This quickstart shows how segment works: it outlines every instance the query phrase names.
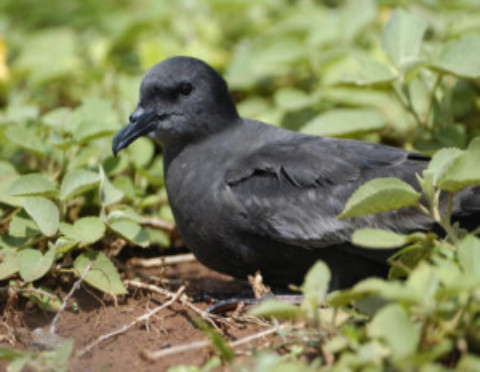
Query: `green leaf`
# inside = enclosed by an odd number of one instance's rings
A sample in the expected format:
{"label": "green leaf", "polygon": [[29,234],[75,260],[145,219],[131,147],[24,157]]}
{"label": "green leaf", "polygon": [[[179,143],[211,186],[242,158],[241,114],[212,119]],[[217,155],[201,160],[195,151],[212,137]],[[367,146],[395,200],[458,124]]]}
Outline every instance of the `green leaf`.
{"label": "green leaf", "polygon": [[299,317],[302,313],[299,307],[287,302],[276,299],[266,299],[256,306],[249,312],[251,315],[259,317],[285,319],[295,319]]}
{"label": "green leaf", "polygon": [[14,196],[54,196],[58,192],[55,184],[50,181],[41,174],[39,173],[30,173],[32,174],[23,175],[16,179],[11,185],[8,191],[8,194]]}
{"label": "green leaf", "polygon": [[18,272],[18,268],[16,256],[17,254],[16,250],[8,248],[2,248],[0,251],[0,280],[4,280],[4,279],[8,278],[17,272]]}
{"label": "green leaf", "polygon": [[443,45],[443,47],[439,55],[434,58],[431,64],[432,67],[461,77],[476,79],[480,78],[480,35],[466,35],[458,40],[452,40]]}
{"label": "green leaf", "polygon": [[274,97],[275,105],[280,108],[289,111],[294,111],[302,109],[311,105],[314,101],[314,97],[308,94],[303,91],[298,89],[288,88],[284,88],[277,91]]}
{"label": "green leaf", "polygon": [[430,265],[425,262],[420,262],[410,274],[407,280],[406,285],[407,288],[412,295],[416,295],[418,303],[422,305],[423,310],[433,310],[436,303],[435,297],[440,283],[440,279],[435,267],[435,269]]}
{"label": "green leaf", "polygon": [[385,307],[378,311],[374,318],[368,326],[367,331],[370,337],[380,338],[385,341],[392,351],[394,358],[403,358],[412,354],[417,350],[420,334],[419,329],[413,324],[405,310],[398,304],[393,304]]}
{"label": "green leaf", "polygon": [[438,181],[440,176],[448,171],[448,168],[454,160],[465,151],[455,148],[445,148],[436,152],[432,158],[426,171],[432,173],[433,177],[433,185],[438,187]]}
{"label": "green leaf", "polygon": [[55,248],[50,248],[44,256],[39,250],[28,248],[18,251],[16,256],[17,260],[17,263],[20,275],[24,281],[29,282],[34,281],[44,276],[49,270],[54,260],[56,251]]}
{"label": "green leaf", "polygon": [[101,219],[94,216],[88,217],[83,217],[75,221],[73,225],[65,222],[60,223],[59,227],[61,232],[68,238],[74,241],[91,244],[97,241],[102,238],[105,232],[105,225]]}
{"label": "green leaf", "polygon": [[463,153],[457,156],[450,162],[443,166],[443,170],[438,177],[438,187],[444,190],[455,191],[471,186],[480,185],[480,165],[479,161],[480,157],[480,137],[474,139]]}
{"label": "green leaf", "polygon": [[313,313],[325,299],[326,294],[328,290],[331,277],[330,271],[327,265],[322,261],[318,261],[308,270],[301,288],[304,296],[304,299],[301,306],[305,308],[311,313]]}
{"label": "green leaf", "polygon": [[69,122],[69,128],[72,133],[76,141],[84,143],[96,138],[107,136],[115,132],[120,128],[118,116],[113,108],[112,101],[94,98],[89,98],[84,101],[82,105],[75,110],[71,116]]}
{"label": "green leaf", "polygon": [[377,8],[376,1],[372,0],[365,0],[361,1],[355,0],[348,0],[346,3],[339,21],[340,21],[341,34],[348,40],[353,40],[357,34],[369,24],[375,20],[377,12]]}
{"label": "green leaf", "polygon": [[19,197],[16,197],[8,195],[8,191],[13,183],[16,181],[19,176],[15,168],[11,163],[4,161],[0,161],[0,203],[6,204],[12,206],[23,206],[23,199]]}
{"label": "green leaf", "polygon": [[5,132],[6,137],[8,138],[10,142],[15,144],[20,147],[29,151],[33,152],[38,155],[45,155],[47,151],[44,141],[36,134],[36,130],[34,128],[21,126],[9,126]]}
{"label": "green leaf", "polygon": [[66,174],[61,183],[60,196],[63,200],[69,199],[90,189],[96,186],[100,179],[98,173],[86,170],[73,170]]}
{"label": "green leaf", "polygon": [[74,263],[74,267],[76,271],[76,275],[80,277],[83,275],[88,265],[91,264],[91,267],[85,277],[86,282],[96,288],[106,293],[117,295],[122,294],[126,294],[127,292],[122,282],[119,274],[115,267],[108,257],[103,252],[89,251],[83,253],[77,257]]}
{"label": "green leaf", "polygon": [[149,244],[147,232],[139,225],[131,221],[127,220],[117,220],[109,223],[110,228],[121,236],[126,239],[131,243],[145,248]]}
{"label": "green leaf", "polygon": [[337,218],[355,217],[375,213],[386,212],[392,210],[415,205],[421,194],[417,192],[409,184],[397,178],[377,178],[367,182],[358,188],[353,194],[348,201],[343,212]]}
{"label": "green leaf", "polygon": [[333,84],[337,83],[350,84],[361,86],[379,84],[383,84],[391,82],[397,78],[397,74],[392,71],[387,65],[376,61],[359,53],[350,54],[344,59],[333,65],[327,72],[325,82]]}
{"label": "green leaf", "polygon": [[325,136],[344,136],[372,131],[376,131],[384,129],[386,122],[382,115],[378,111],[371,109],[337,109],[328,111],[317,116],[305,124],[301,129],[302,133]]}
{"label": "green leaf", "polygon": [[64,128],[67,124],[69,118],[72,112],[72,110],[68,107],[61,107],[52,110],[43,115],[41,118],[42,123],[44,123],[49,126],[52,127]]}
{"label": "green leaf", "polygon": [[9,235],[13,237],[23,238],[27,237],[31,237],[39,234],[39,230],[37,224],[22,210],[13,217],[9,225]]}
{"label": "green leaf", "polygon": [[25,197],[24,209],[36,223],[38,227],[43,234],[47,236],[52,236],[57,232],[59,224],[59,212],[58,208],[55,203],[48,199],[41,197],[35,197]]}
{"label": "green leaf", "polygon": [[480,239],[479,239],[472,235],[468,235],[461,240],[458,246],[458,258],[464,272],[473,276],[480,278]]}
{"label": "green leaf", "polygon": [[43,84],[53,79],[57,79],[67,74],[72,73],[78,70],[79,61],[76,55],[77,43],[73,29],[65,28],[52,28],[48,29],[41,29],[29,34],[29,37],[25,39],[20,57],[16,62],[16,67],[30,71],[29,77],[35,84]]}
{"label": "green leaf", "polygon": [[99,169],[100,179],[100,199],[102,206],[109,206],[119,201],[124,197],[124,193],[113,185],[108,178],[105,173],[101,165]]}
{"label": "green leaf", "polygon": [[382,46],[388,56],[395,66],[402,70],[407,69],[418,62],[422,41],[428,26],[426,22],[417,16],[409,13],[397,7],[393,13],[384,30],[382,37]]}
{"label": "green leaf", "polygon": [[401,247],[405,245],[409,242],[408,236],[385,230],[369,228],[363,228],[355,231],[352,237],[352,241],[355,245],[368,248],[388,249]]}

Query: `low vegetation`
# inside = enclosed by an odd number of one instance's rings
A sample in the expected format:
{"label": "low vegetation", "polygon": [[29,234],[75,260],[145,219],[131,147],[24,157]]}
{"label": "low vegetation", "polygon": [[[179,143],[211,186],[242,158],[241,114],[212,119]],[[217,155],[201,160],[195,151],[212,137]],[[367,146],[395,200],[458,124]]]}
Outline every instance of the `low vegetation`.
{"label": "low vegetation", "polygon": [[[398,179],[376,179],[355,191],[340,218],[414,206],[438,222],[443,233],[417,232],[407,235],[370,229],[357,231],[352,238],[356,244],[374,249],[401,248],[391,259],[390,280],[368,279],[347,290],[326,294],[330,273],[321,261],[312,268],[300,289],[305,297],[300,307],[276,300],[266,301],[252,310],[254,315],[273,319],[283,340],[282,347],[259,351],[248,362],[237,360],[229,345],[207,330],[221,357],[203,367],[175,367],[172,371],[205,371],[221,362],[242,370],[275,371],[318,370],[348,371],[418,370],[427,371],[480,371],[480,229],[468,232],[451,222],[451,201],[456,193],[480,183],[480,131],[480,6],[477,1],[326,0],[321,2],[257,1],[85,1],[72,6],[71,2],[20,0],[4,0],[0,5],[0,158],[0,278],[7,287],[48,311],[57,312],[63,302],[54,289],[43,285],[45,278],[82,278],[87,284],[113,296],[128,294],[114,259],[119,250],[131,247],[172,247],[169,227],[173,222],[164,187],[161,149],[149,139],[141,138],[117,159],[110,153],[112,134],[122,126],[135,106],[141,75],[153,64],[172,55],[191,55],[204,59],[222,71],[238,103],[241,116],[252,117],[306,133],[353,138],[395,145],[434,156],[429,168],[418,176],[421,194]],[[21,370],[28,360],[42,358],[59,370],[64,369],[73,345],[66,344],[56,351],[33,354],[0,348],[0,358],[11,361],[10,371]],[[439,207],[440,194],[446,194],[447,208]],[[159,222],[163,229],[151,227],[153,221]]]}

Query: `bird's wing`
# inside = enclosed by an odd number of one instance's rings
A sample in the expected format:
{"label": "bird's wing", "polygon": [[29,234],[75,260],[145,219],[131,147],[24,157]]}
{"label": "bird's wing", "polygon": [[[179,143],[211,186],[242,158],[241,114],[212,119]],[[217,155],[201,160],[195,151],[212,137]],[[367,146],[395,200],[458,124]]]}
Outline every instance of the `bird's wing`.
{"label": "bird's wing", "polygon": [[346,202],[356,188],[372,178],[392,176],[401,178],[419,188],[414,174],[422,171],[428,163],[429,158],[422,155],[384,146],[361,142],[298,135],[286,141],[280,141],[268,144],[239,159],[226,171],[224,201],[235,214],[230,216],[235,220],[236,228],[241,228],[250,233],[267,237],[284,243],[313,248],[327,247],[349,242],[352,233],[356,228],[369,226],[401,231],[406,231],[427,226],[428,221],[413,209],[405,208],[403,210],[343,220],[339,220],[335,217],[343,210]]}

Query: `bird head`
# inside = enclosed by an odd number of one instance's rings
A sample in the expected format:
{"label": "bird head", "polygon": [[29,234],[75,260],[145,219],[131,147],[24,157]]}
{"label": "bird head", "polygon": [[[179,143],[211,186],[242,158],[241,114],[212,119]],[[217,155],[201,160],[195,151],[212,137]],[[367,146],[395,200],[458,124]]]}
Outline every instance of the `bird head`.
{"label": "bird head", "polygon": [[148,135],[157,138],[167,146],[171,144],[182,145],[216,132],[236,121],[238,115],[224,79],[211,67],[202,61],[191,57],[173,57],[155,65],[148,71],[142,81],[140,88],[140,98],[136,110],[130,115],[129,123],[116,134],[113,140],[112,149],[115,155],[122,149],[126,147],[140,136]]}

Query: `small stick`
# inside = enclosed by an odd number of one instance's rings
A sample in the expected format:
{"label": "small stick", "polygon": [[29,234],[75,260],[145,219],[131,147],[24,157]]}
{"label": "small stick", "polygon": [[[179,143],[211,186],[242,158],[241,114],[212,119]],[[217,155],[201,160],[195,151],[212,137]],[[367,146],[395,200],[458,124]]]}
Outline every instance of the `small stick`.
{"label": "small stick", "polygon": [[[178,299],[182,305],[184,305],[202,318],[215,328],[218,332],[223,333],[213,319],[220,321],[228,322],[225,319],[220,317],[214,314],[211,314],[197,307],[190,302],[188,296],[183,293]],[[146,284],[141,282],[129,280],[125,280],[124,283],[128,286],[144,289],[161,294],[162,295],[171,298],[174,294],[171,292],[160,287],[150,284]]]}
{"label": "small stick", "polygon": [[106,340],[126,332],[127,331],[139,323],[144,321],[150,318],[157,313],[162,310],[168,307],[176,301],[182,295],[185,290],[185,286],[182,286],[173,296],[172,298],[163,304],[138,317],[128,324],[115,331],[109,333],[98,337],[97,339],[89,344],[80,352],[78,356],[81,357],[90,351],[95,347]]}
{"label": "small stick", "polygon": [[[144,357],[150,361],[154,361],[167,356],[180,353],[187,351],[190,351],[207,347],[211,345],[210,340],[201,340],[203,341],[198,341],[187,344],[184,344],[165,349],[163,349],[156,351],[143,351],[142,354]],[[268,336],[279,331],[282,327],[277,328],[271,328],[255,334],[247,336],[241,339],[228,343],[229,346],[233,348],[237,347],[255,340],[261,338]]]}
{"label": "small stick", "polygon": [[62,302],[62,304],[59,310],[52,321],[50,325],[49,332],[51,334],[55,334],[55,329],[57,322],[58,322],[61,315],[65,310],[68,302],[71,297],[73,296],[74,292],[78,289],[85,278],[92,265],[91,261],[86,267],[80,278],[74,283],[71,289]]}
{"label": "small stick", "polygon": [[192,262],[196,260],[193,254],[189,253],[187,254],[183,254],[159,257],[148,259],[132,258],[134,259],[129,260],[129,263],[136,266],[146,268],[156,267],[181,263],[188,262]]}
{"label": "small stick", "polygon": [[163,220],[156,218],[143,217],[141,221],[142,224],[148,225],[168,232],[172,232],[174,230],[175,226],[173,223]]}

